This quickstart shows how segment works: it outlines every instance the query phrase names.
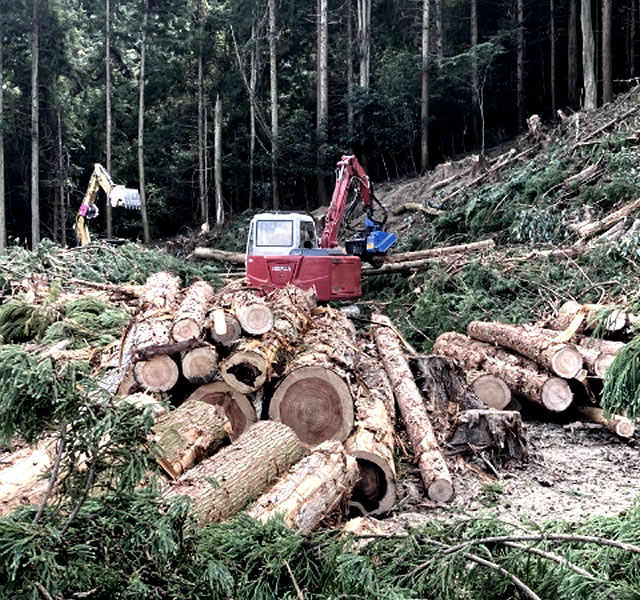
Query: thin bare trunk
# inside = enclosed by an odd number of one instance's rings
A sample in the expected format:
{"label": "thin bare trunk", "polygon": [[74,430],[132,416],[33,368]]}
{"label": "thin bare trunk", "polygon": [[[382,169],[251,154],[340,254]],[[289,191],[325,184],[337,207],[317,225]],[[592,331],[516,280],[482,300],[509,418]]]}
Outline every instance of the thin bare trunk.
{"label": "thin bare trunk", "polygon": [[59,107],[56,111],[57,139],[57,183],[54,203],[53,218],[53,239],[57,242],[61,243],[61,231],[64,227],[65,222],[64,215],[64,188],[63,165],[63,155],[62,132],[60,108]]}
{"label": "thin bare trunk", "polygon": [[347,28],[347,49],[346,66],[347,88],[347,96],[348,100],[347,107],[347,128],[349,140],[353,138],[354,130],[354,122],[353,93],[353,79],[354,75],[353,66],[353,55],[352,51],[353,45],[353,0],[347,0],[346,8]]}
{"label": "thin bare trunk", "polygon": [[371,34],[370,30],[371,22],[371,0],[357,0],[357,29],[358,45],[360,57],[360,66],[359,81],[360,85],[363,89],[368,90],[370,83],[370,52]]}
{"label": "thin bare trunk", "polygon": [[138,137],[137,143],[138,155],[139,185],[140,189],[141,213],[143,228],[143,237],[145,245],[150,242],[150,233],[147,210],[145,183],[144,160],[144,118],[145,104],[144,100],[145,74],[146,44],[149,9],[149,0],[144,0],[143,7],[140,56],[139,93]]}
{"label": "thin bare trunk", "polygon": [[5,198],[5,183],[4,150],[4,108],[3,85],[4,76],[3,75],[3,38],[4,32],[0,23],[0,254],[4,253],[6,249],[7,238],[6,225]]}
{"label": "thin bare trunk", "polygon": [[629,50],[629,57],[628,61],[629,69],[629,77],[631,78],[635,76],[635,56],[636,34],[636,0],[631,0],[630,6],[629,25],[629,42],[628,46]]}
{"label": "thin bare trunk", "polygon": [[595,53],[594,48],[594,37],[592,23],[591,0],[581,0],[581,23],[583,46],[582,56],[583,68],[584,97],[582,104],[583,109],[588,110],[596,109],[597,97],[594,57]]}
{"label": "thin bare trunk", "polygon": [[[111,69],[110,46],[111,34],[110,15],[111,11],[110,4],[110,0],[105,0],[105,109],[106,113],[105,122],[106,152],[106,169],[112,175],[112,120],[111,97]],[[111,238],[113,234],[113,227],[112,208],[110,202],[106,202],[106,225],[107,237]]]}
{"label": "thin bare trunk", "polygon": [[556,113],[556,55],[556,38],[555,15],[555,4],[554,0],[550,0],[550,11],[549,15],[550,21],[550,76],[551,98],[551,105],[552,115]]}
{"label": "thin bare trunk", "polygon": [[430,14],[430,0],[423,0],[422,23],[422,59],[421,82],[421,172],[425,173],[429,166],[428,135],[429,105],[429,74]]}
{"label": "thin bare trunk", "polygon": [[524,32],[524,0],[517,0],[517,90],[517,107],[518,127],[523,129],[525,120],[525,103],[524,80],[524,55],[525,51]]}
{"label": "thin bare trunk", "polygon": [[442,0],[433,0],[435,35],[434,43],[436,58],[439,63],[443,59],[444,53],[443,47],[444,45],[444,34],[442,16]]}
{"label": "thin bare trunk", "polygon": [[610,103],[613,97],[612,63],[611,32],[612,20],[612,0],[603,0],[602,7],[602,66],[603,88],[603,95],[602,100],[603,104]]}
{"label": "thin bare trunk", "polygon": [[39,92],[38,88],[39,80],[39,0],[33,0],[32,30],[31,39],[32,66],[31,77],[31,236],[32,248],[36,247],[40,241],[39,189]]}
{"label": "thin bare trunk", "polygon": [[224,208],[222,190],[222,104],[220,96],[218,94],[216,98],[214,120],[215,124],[214,145],[214,168],[215,190],[216,216],[216,224],[219,228],[224,222]]}
{"label": "thin bare trunk", "polygon": [[568,66],[568,71],[567,73],[568,81],[567,102],[569,106],[574,107],[578,106],[578,49],[577,26],[578,17],[577,14],[577,0],[569,0],[568,37],[568,50],[567,54]]}
{"label": "thin bare trunk", "polygon": [[328,16],[328,0],[317,0],[318,19],[317,28],[317,139],[318,146],[317,159],[318,174],[317,179],[317,187],[318,199],[321,205],[329,205],[329,195],[323,171],[324,154],[328,140]]}
{"label": "thin bare trunk", "polygon": [[255,21],[253,21],[251,31],[250,73],[249,93],[250,95],[250,129],[249,152],[249,187],[248,208],[252,210],[254,202],[254,161],[256,137],[255,91],[257,83],[258,61],[258,42]]}
{"label": "thin bare trunk", "polygon": [[200,37],[198,49],[198,79],[197,83],[198,105],[198,167],[199,199],[201,223],[206,228],[208,228],[209,222],[207,194],[205,179],[206,175],[205,158],[206,151],[205,138],[205,103],[204,80],[203,49],[203,2],[200,0],[198,6],[198,23],[200,30]]}
{"label": "thin bare trunk", "polygon": [[481,138],[479,115],[478,117],[479,101],[479,90],[480,89],[478,59],[477,55],[478,35],[478,23],[477,0],[471,0],[470,30],[471,38],[471,75],[472,97],[472,119],[474,138],[476,143]]}
{"label": "thin bare trunk", "polygon": [[272,206],[274,210],[278,210],[280,205],[277,173],[278,167],[278,155],[279,151],[278,144],[278,100],[277,67],[276,38],[277,34],[276,20],[276,9],[275,0],[269,0],[268,4],[269,14],[269,45],[270,67],[270,88],[271,122],[272,146],[271,160],[272,182]]}

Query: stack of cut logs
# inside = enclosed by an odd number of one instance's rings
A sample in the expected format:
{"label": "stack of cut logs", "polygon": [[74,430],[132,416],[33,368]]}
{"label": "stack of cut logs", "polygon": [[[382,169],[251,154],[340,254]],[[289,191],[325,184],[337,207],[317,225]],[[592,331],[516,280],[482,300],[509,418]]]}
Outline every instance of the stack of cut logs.
{"label": "stack of cut logs", "polygon": [[450,332],[438,336],[433,349],[434,353],[458,359],[464,366],[468,380],[479,399],[489,406],[499,409],[515,405],[512,395],[552,412],[561,413],[571,408],[587,419],[602,424],[621,437],[631,437],[634,433],[634,424],[622,415],[605,416],[597,404],[606,370],[625,343],[594,335],[595,330],[611,336],[621,337],[633,322],[634,316],[615,308],[601,305],[582,305],[569,300],[560,309],[559,314],[534,325],[511,325],[495,322],[472,321],[467,328],[467,335]]}

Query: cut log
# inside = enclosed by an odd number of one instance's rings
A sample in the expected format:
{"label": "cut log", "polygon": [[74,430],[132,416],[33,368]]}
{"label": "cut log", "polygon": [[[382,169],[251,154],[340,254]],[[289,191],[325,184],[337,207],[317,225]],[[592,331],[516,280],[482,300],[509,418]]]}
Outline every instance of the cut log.
{"label": "cut log", "polygon": [[182,372],[185,378],[191,383],[200,385],[213,381],[219,372],[217,367],[218,359],[216,351],[212,346],[205,345],[186,352],[182,354],[181,359]]}
{"label": "cut log", "polygon": [[600,423],[613,433],[620,437],[628,439],[633,437],[635,430],[635,426],[633,422],[626,417],[618,415],[614,415],[606,417],[603,410],[597,407],[589,406],[576,406],[577,412],[591,422],[596,423]]}
{"label": "cut log", "polygon": [[210,248],[202,247],[196,247],[190,256],[205,260],[215,260],[227,262],[231,264],[244,266],[245,262],[245,254],[240,252],[232,252]]}
{"label": "cut log", "polygon": [[248,394],[259,389],[272,374],[280,369],[300,337],[309,326],[311,311],[315,306],[315,294],[312,290],[304,291],[291,285],[274,292],[271,298],[271,306],[275,316],[273,329],[262,337],[241,341],[233,352],[220,365],[221,376],[228,385],[242,393]]}
{"label": "cut log", "polygon": [[233,295],[231,306],[233,313],[243,330],[250,335],[261,335],[271,330],[274,324],[274,315],[264,296],[261,294],[247,290],[238,292]]}
{"label": "cut log", "polygon": [[516,411],[476,410],[470,410],[459,413],[457,423],[447,443],[448,453],[455,455],[480,455],[493,466],[500,467],[513,460],[525,460],[528,456],[528,440],[521,419],[520,413]]}
{"label": "cut log", "polygon": [[476,369],[480,368],[487,372],[503,379],[514,393],[519,395],[533,403],[544,407],[554,412],[562,412],[569,407],[573,399],[573,394],[567,382],[563,379],[546,375],[538,372],[533,368],[525,366],[527,362],[518,361],[508,362],[502,359],[506,353],[491,344],[475,341],[466,336],[453,332],[448,332],[438,337],[433,347],[433,352],[454,358],[461,361],[467,368]]}
{"label": "cut log", "polygon": [[489,239],[476,242],[428,249],[409,252],[397,252],[384,257],[384,263],[388,264],[422,260],[447,256],[487,250],[492,249],[495,245],[494,240]]}
{"label": "cut log", "polygon": [[228,347],[241,339],[242,333],[242,329],[236,317],[228,311],[220,308],[215,310],[211,313],[210,324],[210,336],[213,341],[223,346]]}
{"label": "cut log", "polygon": [[185,471],[195,464],[208,457],[224,444],[226,437],[224,412],[215,406],[192,399],[188,399],[175,410],[159,420],[153,427],[153,437],[158,453],[157,462],[171,478],[176,479]]}
{"label": "cut log", "polygon": [[472,321],[467,328],[467,332],[470,337],[480,341],[496,344],[511,349],[536,362],[560,377],[568,379],[575,377],[581,370],[583,366],[583,361],[580,352],[572,345],[554,343],[553,338],[548,336],[540,329],[521,325],[511,325],[495,322]]}
{"label": "cut log", "polygon": [[200,338],[205,320],[205,318],[214,300],[214,291],[212,287],[209,283],[202,281],[197,281],[188,288],[182,301],[175,315],[171,331],[173,339],[177,342]]}
{"label": "cut log", "polygon": [[313,446],[331,438],[343,442],[353,430],[354,418],[356,337],[354,325],[341,311],[327,308],[314,318],[312,326],[302,339],[300,345],[304,350],[288,363],[282,378],[271,399],[269,413],[271,419],[284,423],[293,429],[305,445]]}
{"label": "cut log", "polygon": [[258,420],[255,409],[252,404],[246,396],[229,387],[225,382],[221,381],[199,386],[188,398],[187,401],[193,401],[204,402],[221,408],[226,416],[230,427],[229,436],[232,442],[236,440],[252,425]]}
{"label": "cut log", "polygon": [[180,301],[180,278],[167,272],[158,272],[149,276],[146,281],[140,292],[138,305],[141,313],[163,311],[165,311],[173,315]]}
{"label": "cut log", "polygon": [[468,373],[468,380],[478,399],[488,407],[498,410],[505,409],[511,401],[512,397],[511,391],[507,384],[500,378],[491,374],[474,371]]}
{"label": "cut log", "polygon": [[170,499],[180,496],[186,496],[192,500],[192,511],[200,525],[220,521],[231,516],[245,508],[252,500],[258,497],[296,462],[302,457],[302,447],[294,432],[284,424],[268,421],[260,421],[243,434],[234,444],[226,447],[188,471],[177,481],[171,484],[163,493],[165,498]]}
{"label": "cut log", "polygon": [[159,392],[168,391],[174,387],[178,380],[179,374],[178,364],[168,355],[160,355],[147,360],[135,363],[134,368],[134,374],[136,381],[144,390],[152,392]]}
{"label": "cut log", "polygon": [[[358,479],[350,498],[350,505],[357,508],[364,515],[385,513],[395,505],[396,495],[396,473],[393,454],[394,448],[394,426],[386,407],[393,402],[393,396],[387,380],[386,374],[378,356],[372,356],[361,351],[358,355],[356,366],[356,373],[361,383],[355,403],[356,415],[354,430],[345,443],[345,447],[348,453],[357,459],[358,471]],[[382,395],[388,396],[385,400]]]}
{"label": "cut log", "polygon": [[599,304],[583,304],[573,301],[567,301],[560,308],[557,316],[544,320],[541,325],[547,328],[558,331],[567,331],[567,339],[571,339],[575,333],[579,333],[583,331],[592,331],[599,327],[608,332],[615,332],[623,329],[628,325],[629,315],[618,307]]}
{"label": "cut log", "polygon": [[640,210],[640,199],[636,199],[624,205],[617,210],[608,214],[600,220],[595,222],[581,223],[571,227],[582,240],[587,239],[603,231],[607,230],[619,221],[639,210]]}
{"label": "cut log", "polygon": [[615,355],[624,348],[625,344],[624,342],[603,339],[594,337],[584,336],[579,336],[578,346],[593,349],[599,353]]}
{"label": "cut log", "polygon": [[420,212],[432,216],[440,216],[446,214],[446,211],[433,208],[433,207],[416,202],[406,202],[397,206],[392,209],[392,215],[397,216],[407,212]]}
{"label": "cut log", "polygon": [[420,393],[416,385],[398,339],[393,332],[390,320],[382,315],[374,314],[372,318],[374,323],[373,330],[376,343],[386,371],[393,386],[396,399],[401,411],[407,432],[412,445],[427,495],[433,501],[445,502],[451,500],[454,491],[451,476],[443,456],[439,448]]}
{"label": "cut log", "polygon": [[346,452],[342,444],[337,441],[326,441],[316,447],[312,453],[293,466],[289,473],[258,499],[248,512],[249,516],[264,522],[279,514],[283,516],[286,525],[302,532],[309,532],[316,528],[324,518],[331,514],[344,500],[350,494],[358,475],[356,460]]}

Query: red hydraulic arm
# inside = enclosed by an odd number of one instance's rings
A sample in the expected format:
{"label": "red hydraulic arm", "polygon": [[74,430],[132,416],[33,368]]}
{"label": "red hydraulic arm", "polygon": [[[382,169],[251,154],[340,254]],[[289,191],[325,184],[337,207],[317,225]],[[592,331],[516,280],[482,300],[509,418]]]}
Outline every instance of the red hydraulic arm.
{"label": "red hydraulic arm", "polygon": [[338,245],[337,240],[340,225],[343,218],[352,181],[357,183],[364,206],[369,209],[371,205],[371,188],[368,176],[354,155],[344,155],[337,164],[336,177],[336,184],[326,218],[325,227],[320,242],[320,248],[333,248]]}

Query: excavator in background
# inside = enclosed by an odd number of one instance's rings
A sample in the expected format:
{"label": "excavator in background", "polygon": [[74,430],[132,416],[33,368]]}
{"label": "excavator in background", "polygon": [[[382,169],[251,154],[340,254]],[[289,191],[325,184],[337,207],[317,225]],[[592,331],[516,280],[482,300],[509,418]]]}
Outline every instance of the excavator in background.
{"label": "excavator in background", "polygon": [[[361,261],[372,262],[384,255],[397,240],[397,235],[383,230],[387,219],[387,211],[374,195],[372,183],[354,155],[341,157],[336,170],[336,184],[326,218],[324,230],[318,244],[315,223],[311,216],[298,213],[269,212],[256,215],[250,223],[246,254],[246,273],[249,283],[266,289],[283,287],[289,283],[305,289],[315,286],[318,301],[351,300],[361,297]],[[338,247],[338,235],[341,225],[347,234],[344,251]],[[364,214],[364,224],[357,228],[352,223],[361,209]],[[381,213],[381,219],[374,216],[376,209]]]}
{"label": "excavator in background", "polygon": [[112,207],[122,207],[140,210],[141,204],[139,190],[115,184],[106,169],[100,163],[95,163],[93,171],[85,194],[76,216],[74,229],[78,246],[84,246],[90,243],[91,239],[87,221],[98,217],[99,211],[96,202],[97,196],[100,189],[104,191]]}

